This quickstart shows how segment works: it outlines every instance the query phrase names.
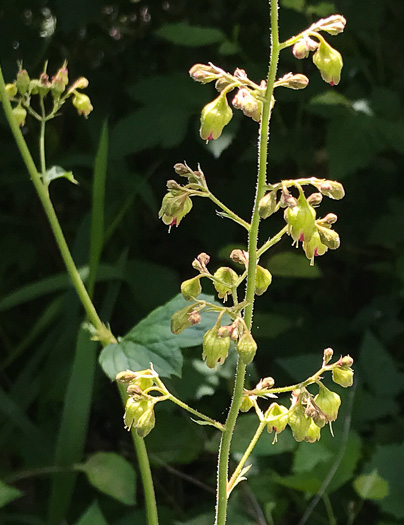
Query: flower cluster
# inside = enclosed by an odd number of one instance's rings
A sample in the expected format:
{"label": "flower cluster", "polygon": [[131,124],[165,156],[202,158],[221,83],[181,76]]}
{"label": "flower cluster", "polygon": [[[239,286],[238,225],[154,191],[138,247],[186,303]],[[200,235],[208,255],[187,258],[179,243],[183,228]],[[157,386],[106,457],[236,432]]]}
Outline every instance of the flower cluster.
{"label": "flower cluster", "polygon": [[307,58],[310,52],[313,52],[313,62],[319,70],[323,80],[333,86],[340,82],[341,71],[343,66],[343,62],[341,54],[329,44],[319,32],[323,31],[333,35],[343,32],[346,22],[345,18],[340,15],[334,15],[320,20],[297,37],[293,47],[293,53],[296,58],[301,59]]}
{"label": "flower cluster", "polygon": [[155,426],[155,422],[154,405],[160,400],[159,397],[154,397],[148,394],[155,385],[155,379],[156,375],[154,371],[148,369],[143,371],[134,372],[130,370],[126,370],[119,373],[116,377],[117,382],[128,384],[127,390],[128,396],[125,407],[124,422],[125,427],[128,431],[134,429],[140,437],[144,437],[148,435]]}
{"label": "flower cluster", "polygon": [[[265,422],[269,433],[275,432],[274,442],[277,438],[277,435],[284,431],[287,426],[291,428],[295,441],[304,441],[312,443],[320,439],[321,430],[326,424],[330,424],[330,429],[332,433],[331,423],[337,419],[341,400],[338,394],[330,390],[321,382],[320,378],[310,381],[317,383],[319,390],[314,397],[303,384],[292,391],[291,403],[289,408],[276,402],[272,403],[266,411],[262,414],[257,404],[257,398],[263,398],[274,397],[273,393],[274,379],[266,378],[258,383],[254,390],[245,390],[241,410],[245,412],[255,407],[261,420]],[[353,370],[350,368],[354,360],[349,356],[342,357],[333,364],[328,364],[333,354],[332,349],[328,348],[324,351],[323,367],[321,372],[332,371],[333,381],[341,386],[347,387],[353,384]]]}
{"label": "flower cluster", "polygon": [[[15,82],[6,85],[6,92],[9,99],[13,104],[13,114],[18,125],[21,127],[25,124],[26,118],[28,113],[38,120],[49,120],[54,117],[63,104],[70,98],[79,115],[83,115],[87,118],[93,109],[90,98],[79,90],[85,89],[88,85],[88,81],[85,77],[81,77],[68,87],[69,81],[67,63],[64,63],[51,79],[45,70],[40,74],[39,78],[31,78],[28,72],[20,65]],[[38,96],[40,100],[41,109],[38,113],[31,105],[33,96]],[[50,93],[51,97],[51,107],[48,113],[44,115],[44,101]]]}

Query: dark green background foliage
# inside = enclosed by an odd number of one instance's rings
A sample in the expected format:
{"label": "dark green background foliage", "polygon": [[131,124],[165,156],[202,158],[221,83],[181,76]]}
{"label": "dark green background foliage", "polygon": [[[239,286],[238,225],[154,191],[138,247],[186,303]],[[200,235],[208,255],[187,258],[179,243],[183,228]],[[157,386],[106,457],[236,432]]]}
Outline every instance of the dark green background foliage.
{"label": "dark green background foliage", "polygon": [[[279,385],[301,380],[319,367],[324,347],[355,357],[355,389],[342,392],[343,406],[331,439],[326,428],[318,445],[296,444],[286,430],[274,447],[266,434],[254,453],[248,482],[239,486],[232,497],[229,524],[296,524],[332,469],[339,468],[307,523],[333,523],[325,508],[332,506],[338,523],[343,524],[366,497],[355,523],[390,525],[404,522],[403,363],[404,200],[402,183],[404,143],[402,32],[404,4],[396,0],[283,0],[280,12],[281,39],[297,33],[318,18],[337,12],[348,18],[346,32],[331,41],[345,58],[341,83],[335,89],[323,83],[311,60],[296,61],[289,50],[281,53],[280,74],[294,71],[307,73],[311,82],[305,91],[278,90],[272,126],[269,168],[269,180],[305,176],[335,178],[344,183],[347,197],[339,202],[325,200],[320,213],[337,212],[341,248],[318,259],[314,270],[286,238],[261,260],[275,276],[268,293],[256,301],[255,333],[260,349],[249,376],[251,387],[261,377],[273,375]],[[151,311],[177,295],[180,282],[194,275],[191,260],[202,251],[210,253],[212,269],[227,264],[232,247],[245,247],[244,233],[229,221],[219,218],[208,200],[195,200],[192,212],[169,234],[156,215],[175,162],[201,163],[213,193],[248,220],[255,186],[257,125],[237,113],[220,143],[205,145],[198,136],[199,110],[214,97],[213,87],[194,84],[187,74],[193,63],[210,61],[229,71],[241,66],[257,82],[266,76],[269,38],[268,6],[265,1],[105,0],[2,0],[0,8],[0,55],[7,81],[13,81],[18,59],[35,77],[47,59],[52,73],[67,59],[72,80],[84,74],[90,81],[88,91],[95,109],[88,120],[79,119],[71,106],[49,125],[47,139],[48,162],[73,171],[78,187],[62,179],[52,183],[51,195],[77,262],[85,274],[89,259],[89,232],[93,168],[103,121],[108,118],[109,142],[105,208],[106,235],[95,293],[95,303],[116,334],[125,334]],[[123,430],[121,406],[117,390],[95,362],[99,348],[82,332],[76,341],[83,314],[71,287],[42,211],[3,117],[0,119],[0,167],[0,313],[0,451],[0,493],[0,524],[44,524],[49,513],[69,524],[144,524],[142,492],[131,465],[136,465],[129,435]],[[157,426],[147,439],[163,524],[212,525],[218,434],[213,428],[197,426],[174,406],[157,406]],[[215,418],[223,420],[230,395],[234,361],[213,373],[200,361],[200,347],[191,346],[176,361],[169,385],[181,398]],[[235,460],[257,425],[254,416],[242,415],[234,442]],[[56,464],[70,468],[74,462],[83,473],[52,476],[49,469]],[[22,131],[35,152],[38,129],[31,120]],[[262,223],[262,240],[277,232],[282,218]],[[70,408],[59,434],[66,393]],[[69,388],[74,356],[78,382]],[[371,479],[377,479],[373,492],[360,489]],[[359,478],[376,470],[374,478]],[[349,439],[343,436],[351,421]]]}

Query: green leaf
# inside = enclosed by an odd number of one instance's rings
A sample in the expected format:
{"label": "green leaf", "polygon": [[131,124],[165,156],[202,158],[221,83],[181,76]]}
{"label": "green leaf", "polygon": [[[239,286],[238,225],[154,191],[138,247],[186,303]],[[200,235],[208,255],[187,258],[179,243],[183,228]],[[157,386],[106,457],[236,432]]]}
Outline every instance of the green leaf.
{"label": "green leaf", "polygon": [[21,491],[13,487],[7,485],[0,480],[0,508],[4,507],[6,505],[12,501],[22,496],[23,494]]}
{"label": "green leaf", "polygon": [[318,17],[327,17],[337,12],[334,2],[321,2],[315,5],[309,6],[308,6],[307,10],[307,14],[312,14]]}
{"label": "green leaf", "polygon": [[304,12],[305,8],[305,0],[281,0],[280,3],[283,8],[286,8],[294,10],[298,12]]}
{"label": "green leaf", "polygon": [[86,463],[80,465],[76,468],[85,473],[90,483],[100,491],[127,505],[135,505],[136,475],[133,466],[120,456],[114,453],[110,453],[98,452],[89,457]]}
{"label": "green leaf", "polygon": [[404,492],[404,479],[401,466],[404,465],[404,444],[397,444],[382,446],[378,447],[372,459],[366,469],[372,471],[376,469],[378,473],[383,479],[387,481],[389,488],[389,492],[387,496],[378,502],[381,509],[388,514],[394,516],[400,520],[404,520],[404,500],[402,496]]}
{"label": "green leaf", "polygon": [[44,181],[48,184],[54,180],[60,178],[65,178],[71,182],[71,183],[78,184],[78,182],[74,177],[72,172],[71,171],[67,171],[63,168],[61,166],[57,166],[55,165],[46,171],[44,178]]}
{"label": "green leaf", "polygon": [[226,38],[225,34],[219,29],[206,27],[192,26],[186,23],[180,22],[181,23],[165,24],[154,33],[161,38],[171,43],[188,47],[197,47],[215,44],[224,41]]}
{"label": "green leaf", "polygon": [[[99,362],[105,373],[113,380],[118,372],[126,369],[137,370],[149,368],[151,362],[159,374],[164,377],[173,375],[181,376],[183,360],[181,349],[200,345],[207,330],[212,327],[217,317],[217,313],[211,312],[202,312],[202,320],[200,324],[192,326],[179,335],[172,334],[170,327],[170,321],[172,314],[190,304],[183,299],[182,295],[178,294],[174,299],[150,313],[146,318],[141,321],[124,337],[116,344],[112,344],[105,347],[100,354]],[[201,294],[198,298],[211,302],[215,301],[213,297]]]}
{"label": "green leaf", "polygon": [[363,113],[355,113],[350,111],[344,113],[342,118],[334,118],[329,123],[327,138],[327,147],[329,154],[329,162],[331,177],[338,180],[362,168],[366,167],[379,152],[383,150],[384,146],[382,138],[380,133],[375,125],[375,119],[372,117]]}
{"label": "green leaf", "polygon": [[361,347],[360,361],[359,362],[364,378],[370,390],[384,398],[391,396],[395,396],[404,390],[404,374],[398,370],[396,363],[380,342],[369,330],[365,335]]}
{"label": "green leaf", "polygon": [[310,105],[341,105],[347,107],[351,107],[352,105],[350,100],[340,93],[334,90],[329,90],[313,97],[310,101]]}
{"label": "green leaf", "polygon": [[312,279],[318,278],[322,275],[318,265],[310,266],[309,261],[304,255],[291,252],[282,252],[276,254],[270,258],[265,266],[269,269],[273,276],[293,278]]}
{"label": "green leaf", "polygon": [[384,498],[388,495],[389,491],[389,485],[387,481],[381,477],[379,475],[375,468],[370,474],[366,475],[362,475],[355,479],[353,483],[354,488],[357,493],[362,499],[379,500]]}
{"label": "green leaf", "polygon": [[[324,480],[335,463],[341,445],[342,433],[336,434],[334,439],[326,427],[321,432],[321,442],[313,444],[305,443],[300,443],[294,457],[294,462],[297,467],[297,472],[293,475],[282,477],[278,480],[281,485],[305,492],[315,494],[320,488]],[[361,442],[359,436],[355,433],[351,431],[347,444],[345,448],[343,457],[334,476],[328,486],[328,493],[331,493],[344,484],[351,478],[355,469],[360,456],[360,450]],[[302,467],[308,464],[313,458],[319,445],[323,450],[321,451],[322,461],[318,461],[315,468],[306,472],[302,471]],[[328,459],[325,451],[329,451]]]}
{"label": "green leaf", "polygon": [[97,502],[94,502],[89,506],[85,512],[76,523],[75,525],[108,525],[108,523],[105,519],[101,511]]}
{"label": "green leaf", "polygon": [[[255,448],[254,447],[253,455],[258,456],[269,456],[293,451],[297,445],[290,432],[286,430],[278,435],[278,440],[273,445],[274,435],[272,432],[271,434],[264,430],[259,439]],[[238,419],[232,443],[232,453],[239,454],[243,454],[250,442],[257,429],[259,422],[255,414],[243,414]]]}
{"label": "green leaf", "polygon": [[[204,432],[190,418],[185,420],[183,414],[179,415],[172,412],[164,412],[157,410],[156,419],[156,426],[153,432],[151,432],[147,438],[147,448],[150,455],[150,460],[156,464],[162,463],[177,464],[185,464],[193,462],[204,448]],[[189,417],[185,414],[185,418]]]}

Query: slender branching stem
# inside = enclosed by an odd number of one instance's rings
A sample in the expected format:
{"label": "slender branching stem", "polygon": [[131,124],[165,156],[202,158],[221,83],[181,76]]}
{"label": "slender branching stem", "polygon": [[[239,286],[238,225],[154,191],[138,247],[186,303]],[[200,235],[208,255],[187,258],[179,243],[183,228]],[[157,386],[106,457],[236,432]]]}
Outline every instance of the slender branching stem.
{"label": "slender branching stem", "polygon": [[[248,241],[248,254],[249,258],[247,272],[247,282],[245,299],[247,303],[244,312],[245,323],[251,331],[252,326],[256,273],[258,236],[260,219],[258,211],[258,205],[265,192],[267,168],[267,162],[269,131],[274,86],[279,55],[278,16],[278,0],[271,0],[270,5],[271,27],[271,52],[265,97],[263,105],[259,135],[258,170],[256,192]],[[227,514],[227,491],[228,469],[231,441],[242,400],[246,369],[246,365],[239,358],[236,374],[232,400],[220,446],[218,462],[218,481],[215,525],[225,525]]]}
{"label": "slender branching stem", "polygon": [[[0,65],[0,97],[6,117],[20,153],[45,212],[63,260],[67,270],[88,318],[94,327],[100,334],[104,334],[104,340],[100,340],[103,345],[116,341],[113,335],[103,324],[93,304],[72,257],[49,195],[48,189],[41,176],[46,173],[45,147],[45,124],[44,107],[42,107],[43,113],[41,121],[40,143],[40,160],[41,168],[39,173],[21,131],[14,117],[9,99],[6,93],[4,77]],[[144,490],[148,525],[158,525],[157,507],[147,450],[143,439],[139,437],[136,433],[132,432],[133,440],[135,447]]]}

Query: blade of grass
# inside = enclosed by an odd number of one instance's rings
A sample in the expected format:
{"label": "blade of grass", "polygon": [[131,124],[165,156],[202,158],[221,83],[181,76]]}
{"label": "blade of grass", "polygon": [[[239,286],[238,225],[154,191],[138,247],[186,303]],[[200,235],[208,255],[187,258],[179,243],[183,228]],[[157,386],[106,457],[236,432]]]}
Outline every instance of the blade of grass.
{"label": "blade of grass", "polygon": [[94,166],[93,178],[92,199],[91,227],[90,234],[89,276],[87,286],[90,297],[92,297],[96,280],[97,272],[100,259],[103,247],[104,239],[104,217],[105,195],[105,187],[107,170],[108,156],[108,127],[107,122],[104,122],[102,129]]}
{"label": "blade of grass", "polygon": [[[90,340],[88,331],[81,327],[78,334],[73,365],[65,398],[64,408],[59,432],[54,465],[58,467],[67,467],[81,461],[86,438],[92,398],[93,384],[97,355],[98,344]],[[63,520],[69,507],[75,484],[77,473],[73,472],[64,472],[53,476],[48,519],[48,525],[59,525]]]}

